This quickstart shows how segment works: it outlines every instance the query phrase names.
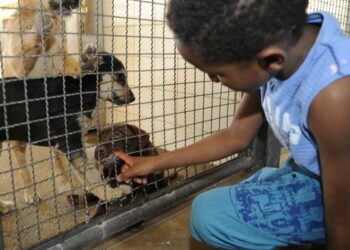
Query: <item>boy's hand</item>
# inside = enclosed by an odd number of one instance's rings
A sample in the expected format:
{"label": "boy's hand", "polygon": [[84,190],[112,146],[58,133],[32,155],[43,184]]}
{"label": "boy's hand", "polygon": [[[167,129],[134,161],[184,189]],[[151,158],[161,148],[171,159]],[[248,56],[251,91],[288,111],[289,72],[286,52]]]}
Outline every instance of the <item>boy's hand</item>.
{"label": "boy's hand", "polygon": [[144,177],[156,171],[155,166],[156,161],[156,157],[134,157],[130,156],[124,152],[120,151],[119,151],[115,153],[115,156],[118,157],[124,161],[125,163],[122,167],[121,173],[117,176],[117,181],[119,182],[123,182],[131,180],[139,184],[146,184],[148,180]]}

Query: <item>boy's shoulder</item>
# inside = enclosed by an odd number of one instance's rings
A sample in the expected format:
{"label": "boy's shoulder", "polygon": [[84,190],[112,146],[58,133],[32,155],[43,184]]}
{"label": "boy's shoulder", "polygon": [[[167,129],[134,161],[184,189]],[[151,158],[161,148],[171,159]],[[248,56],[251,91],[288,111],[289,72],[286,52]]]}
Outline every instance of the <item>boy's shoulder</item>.
{"label": "boy's shoulder", "polygon": [[310,105],[313,101],[324,89],[338,81],[338,80],[350,75],[350,39],[345,35],[335,17],[326,13],[316,13],[309,16],[309,20],[316,24],[321,24],[321,27],[315,43],[313,47],[310,51],[305,61],[299,71],[293,79],[293,84],[289,84],[294,89],[294,101],[300,109],[302,122],[306,128],[308,125],[308,117]]}

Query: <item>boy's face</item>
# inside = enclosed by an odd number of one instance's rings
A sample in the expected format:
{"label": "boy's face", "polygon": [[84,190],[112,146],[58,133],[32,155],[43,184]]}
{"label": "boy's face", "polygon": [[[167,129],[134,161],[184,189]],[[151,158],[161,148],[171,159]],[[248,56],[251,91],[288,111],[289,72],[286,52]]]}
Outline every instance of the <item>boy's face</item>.
{"label": "boy's face", "polygon": [[189,48],[178,43],[177,44],[178,50],[185,60],[192,64],[197,68],[208,74],[211,80],[215,82],[221,82],[222,85],[226,86],[231,89],[237,91],[241,91],[250,93],[256,91],[271,78],[271,75],[266,71],[262,69],[256,60],[248,64],[243,66],[239,64],[230,64],[210,65],[206,64],[204,60],[199,55]]}

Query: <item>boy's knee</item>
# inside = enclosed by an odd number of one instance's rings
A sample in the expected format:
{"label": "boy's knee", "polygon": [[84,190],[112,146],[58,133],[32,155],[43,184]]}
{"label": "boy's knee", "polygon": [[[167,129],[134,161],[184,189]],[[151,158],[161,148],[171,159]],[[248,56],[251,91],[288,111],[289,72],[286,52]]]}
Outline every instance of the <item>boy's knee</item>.
{"label": "boy's knee", "polygon": [[192,203],[191,216],[190,224],[191,230],[192,235],[198,240],[202,240],[202,236],[201,236],[205,230],[204,228],[205,226],[205,220],[206,214],[205,216],[206,210],[202,208],[205,207],[205,203],[206,203],[205,199],[202,194],[201,194],[194,199]]}
{"label": "boy's knee", "polygon": [[211,236],[215,235],[215,223],[217,223],[216,219],[211,213],[210,215],[210,210],[206,209],[208,207],[208,203],[210,203],[210,197],[207,196],[206,193],[202,193],[194,199],[192,205],[190,225],[191,231],[192,236],[199,241],[205,242],[211,245],[214,245],[211,241]]}

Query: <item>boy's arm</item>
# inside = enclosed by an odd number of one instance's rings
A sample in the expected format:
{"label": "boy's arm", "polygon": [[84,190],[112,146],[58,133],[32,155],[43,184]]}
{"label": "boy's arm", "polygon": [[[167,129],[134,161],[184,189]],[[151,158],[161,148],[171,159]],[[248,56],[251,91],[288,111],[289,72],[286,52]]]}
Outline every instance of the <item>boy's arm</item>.
{"label": "boy's arm", "polygon": [[318,145],[321,164],[321,169],[325,212],[325,219],[329,249],[350,249],[350,185],[349,181],[350,175],[350,78],[348,77],[334,83],[319,94],[312,103],[308,119],[310,128]]}
{"label": "boy's arm", "polygon": [[162,154],[160,156],[139,158],[135,157],[131,157],[124,153],[118,151],[117,156],[123,159],[128,166],[123,167],[125,171],[117,178],[121,181],[137,176],[143,176],[153,172],[165,169],[201,163],[217,160],[233,154],[243,150],[249,145],[257,133],[263,122],[264,117],[261,106],[260,95],[260,90],[254,93],[245,95],[230,127],[222,130],[196,143],[180,149]]}

